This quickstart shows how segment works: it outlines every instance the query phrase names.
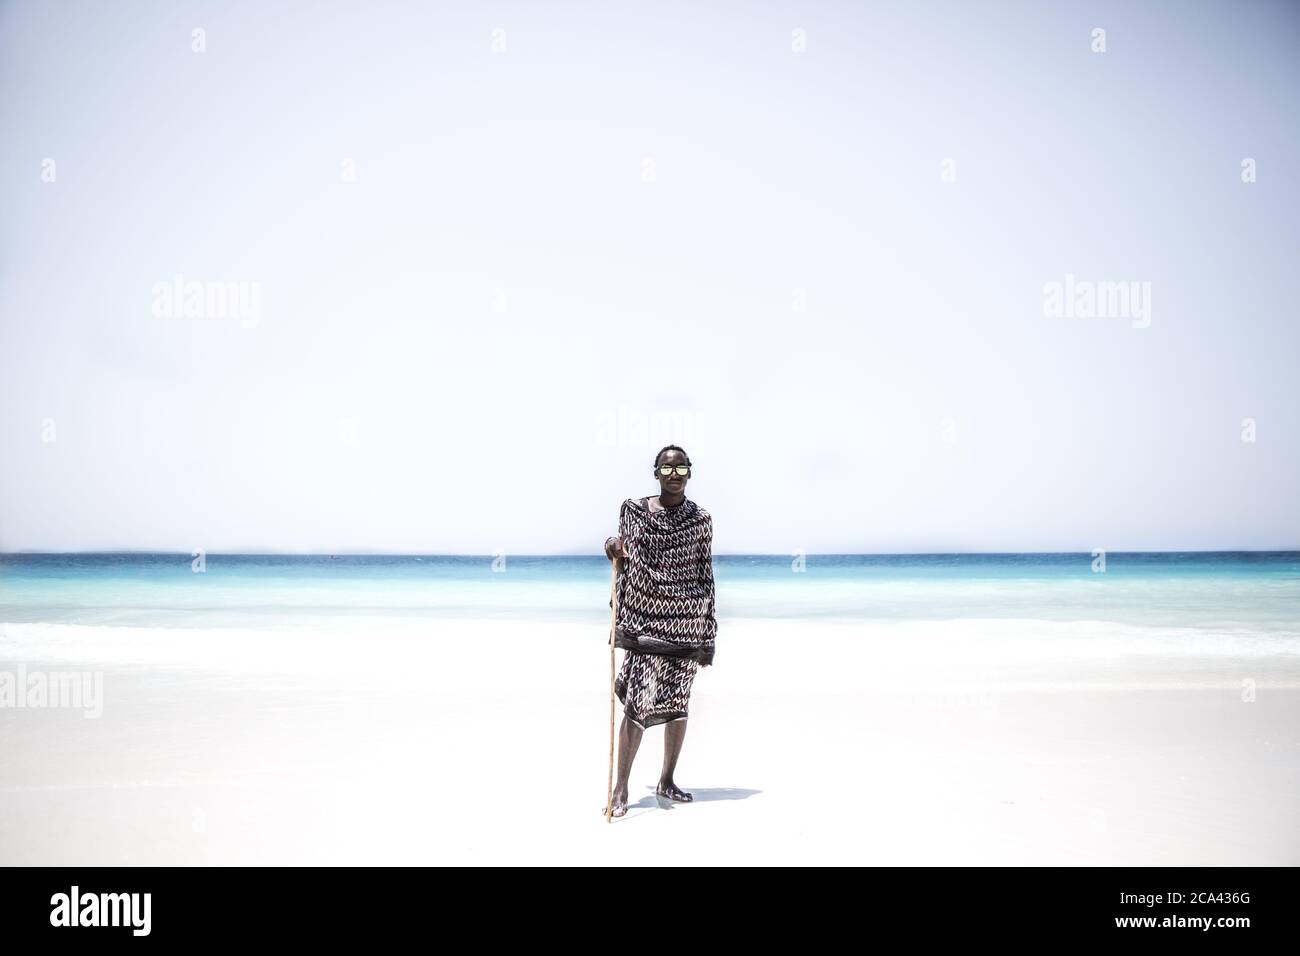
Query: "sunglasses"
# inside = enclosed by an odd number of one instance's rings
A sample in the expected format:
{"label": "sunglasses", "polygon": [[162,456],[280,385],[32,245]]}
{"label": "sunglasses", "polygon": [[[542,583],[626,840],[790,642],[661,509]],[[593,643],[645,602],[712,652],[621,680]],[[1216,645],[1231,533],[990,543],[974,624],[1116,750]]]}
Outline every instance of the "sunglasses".
{"label": "sunglasses", "polygon": [[672,475],[674,470],[678,476],[687,477],[691,474],[691,466],[687,465],[677,465],[675,466],[666,464],[658,466],[658,474],[666,477]]}

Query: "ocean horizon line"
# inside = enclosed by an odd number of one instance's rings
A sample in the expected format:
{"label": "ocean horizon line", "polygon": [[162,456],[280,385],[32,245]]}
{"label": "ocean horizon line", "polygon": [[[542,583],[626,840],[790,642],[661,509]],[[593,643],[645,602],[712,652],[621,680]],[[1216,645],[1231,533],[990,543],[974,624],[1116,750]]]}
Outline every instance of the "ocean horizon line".
{"label": "ocean horizon line", "polygon": [[[806,557],[923,557],[1092,556],[1100,549],[1063,550],[931,551],[715,552],[713,558],[787,558],[802,555]],[[233,550],[231,551],[203,551],[204,557],[259,557],[314,558],[324,557],[425,558],[462,558],[491,559],[499,556],[499,552],[439,552],[354,550],[318,551]],[[1164,556],[1194,555],[1199,556],[1253,555],[1264,556],[1300,556],[1300,548],[1231,549],[1103,549],[1107,556],[1159,555]],[[172,556],[190,559],[199,552],[144,549],[108,549],[73,551],[51,550],[0,551],[0,558],[83,556]],[[555,558],[606,557],[599,551],[542,552],[503,552],[507,558]]]}

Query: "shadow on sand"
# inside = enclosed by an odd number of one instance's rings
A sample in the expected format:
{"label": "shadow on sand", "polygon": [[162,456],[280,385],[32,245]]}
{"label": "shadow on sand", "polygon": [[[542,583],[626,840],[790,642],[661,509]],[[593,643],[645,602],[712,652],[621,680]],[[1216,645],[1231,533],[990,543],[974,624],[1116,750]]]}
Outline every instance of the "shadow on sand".
{"label": "shadow on sand", "polygon": [[700,788],[686,791],[694,795],[691,801],[675,801],[656,793],[654,785],[647,785],[646,789],[650,791],[648,795],[641,798],[634,803],[628,802],[627,813],[614,821],[629,819],[634,816],[640,816],[633,811],[657,808],[668,810],[703,802],[742,800],[762,792],[756,789],[736,788]]}

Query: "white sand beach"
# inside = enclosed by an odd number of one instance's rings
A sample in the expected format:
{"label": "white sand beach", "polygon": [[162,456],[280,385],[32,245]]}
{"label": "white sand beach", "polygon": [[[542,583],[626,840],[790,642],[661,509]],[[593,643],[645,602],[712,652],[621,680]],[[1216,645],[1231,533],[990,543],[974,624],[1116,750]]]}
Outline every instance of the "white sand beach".
{"label": "white sand beach", "polygon": [[102,716],[70,708],[0,707],[0,864],[627,864],[1013,864],[1300,865],[1300,657],[1283,643],[1112,626],[993,620],[853,624],[749,620],[724,626],[715,663],[696,678],[689,729],[675,779],[696,801],[662,808],[652,794],[662,755],[662,729],[648,730],[633,770],[630,813],[610,825],[602,816],[607,780],[609,655],[600,627],[509,622],[356,620],[328,632],[119,628],[43,624],[5,625],[0,636],[0,671],[102,673]]}

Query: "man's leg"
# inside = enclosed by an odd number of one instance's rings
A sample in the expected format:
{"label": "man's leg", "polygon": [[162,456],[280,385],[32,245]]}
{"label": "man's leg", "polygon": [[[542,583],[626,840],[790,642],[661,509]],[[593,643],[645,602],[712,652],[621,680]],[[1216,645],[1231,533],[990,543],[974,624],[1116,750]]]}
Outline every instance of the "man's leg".
{"label": "man's leg", "polygon": [[617,777],[613,794],[612,816],[621,816],[626,813],[630,771],[643,735],[643,729],[630,720],[625,714],[622,720],[619,737],[620,741]]}
{"label": "man's leg", "polygon": [[682,747],[688,722],[685,717],[665,723],[665,744],[663,769],[656,792],[678,802],[687,802],[693,799],[693,795],[678,788],[675,784],[673,778],[676,766]]}

